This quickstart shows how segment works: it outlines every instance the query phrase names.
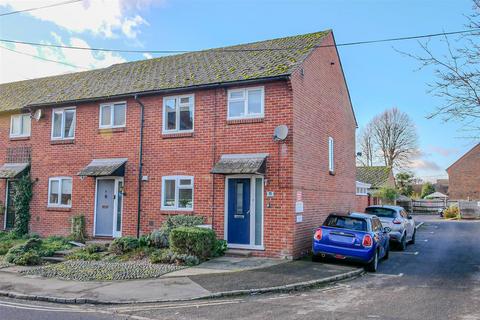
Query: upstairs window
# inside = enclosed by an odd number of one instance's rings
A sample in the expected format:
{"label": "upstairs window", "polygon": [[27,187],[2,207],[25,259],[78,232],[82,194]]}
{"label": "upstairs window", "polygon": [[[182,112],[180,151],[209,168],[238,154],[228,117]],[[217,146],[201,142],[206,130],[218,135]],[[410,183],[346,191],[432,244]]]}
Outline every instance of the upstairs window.
{"label": "upstairs window", "polygon": [[22,114],[20,115],[12,115],[11,120],[10,133],[10,137],[13,138],[25,137],[29,137],[31,132],[31,119],[29,114]]}
{"label": "upstairs window", "polygon": [[328,140],[328,145],[329,163],[329,170],[330,174],[334,174],[335,170],[334,159],[334,139],[331,137],[329,137]]}
{"label": "upstairs window", "polygon": [[76,108],[63,108],[61,109],[54,109],[52,119],[52,139],[55,140],[74,139],[75,132],[75,128]]}
{"label": "upstairs window", "polygon": [[71,207],[72,203],[72,178],[66,177],[57,177],[49,179],[49,191],[48,206],[53,207]]}
{"label": "upstairs window", "polygon": [[121,102],[117,103],[109,104],[104,104],[100,105],[100,128],[118,128],[126,126],[126,109],[127,107],[125,102]]}
{"label": "upstairs window", "polygon": [[165,133],[188,132],[192,132],[194,123],[194,96],[192,95],[183,96],[165,97],[163,101],[163,132]]}
{"label": "upstairs window", "polygon": [[234,89],[228,91],[228,114],[227,118],[231,120],[249,118],[260,118],[264,117],[264,87],[255,87],[257,88]]}
{"label": "upstairs window", "polygon": [[193,177],[189,176],[167,176],[162,178],[162,203],[161,207],[165,210],[184,210],[189,211],[193,210]]}

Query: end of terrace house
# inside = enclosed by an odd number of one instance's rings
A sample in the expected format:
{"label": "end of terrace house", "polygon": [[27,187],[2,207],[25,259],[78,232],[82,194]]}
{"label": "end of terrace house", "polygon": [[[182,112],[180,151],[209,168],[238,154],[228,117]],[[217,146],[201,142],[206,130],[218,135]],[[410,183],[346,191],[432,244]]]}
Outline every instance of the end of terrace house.
{"label": "end of terrace house", "polygon": [[[104,238],[146,234],[159,227],[167,216],[181,214],[200,215],[230,247],[252,251],[255,256],[298,257],[310,250],[312,230],[331,212],[346,212],[355,209],[355,136],[356,122],[332,30],[272,40],[113,65],[107,68],[10,83],[0,84],[0,197],[4,211],[0,219],[1,229],[13,227],[15,216],[11,193],[14,180],[28,172],[34,180],[30,230],[43,236],[70,234],[71,216],[85,214],[89,237]],[[284,140],[273,139],[274,129],[281,125],[288,126],[288,134]]]}

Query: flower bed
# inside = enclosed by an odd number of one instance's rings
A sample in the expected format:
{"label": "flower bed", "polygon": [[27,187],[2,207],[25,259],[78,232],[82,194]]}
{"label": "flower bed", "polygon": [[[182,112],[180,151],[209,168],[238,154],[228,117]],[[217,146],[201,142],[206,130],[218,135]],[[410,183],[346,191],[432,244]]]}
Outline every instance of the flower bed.
{"label": "flower bed", "polygon": [[185,268],[182,266],[171,264],[152,264],[147,261],[123,262],[89,261],[72,260],[61,263],[43,266],[21,271],[25,275],[36,275],[51,278],[57,278],[66,280],[87,281],[106,281],[125,280],[138,279],[155,278],[167,273]]}

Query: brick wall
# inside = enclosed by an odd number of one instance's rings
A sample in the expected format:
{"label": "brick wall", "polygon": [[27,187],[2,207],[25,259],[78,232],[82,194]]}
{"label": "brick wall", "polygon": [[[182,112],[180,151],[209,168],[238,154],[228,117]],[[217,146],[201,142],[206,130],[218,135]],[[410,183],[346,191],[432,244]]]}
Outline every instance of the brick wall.
{"label": "brick wall", "polygon": [[355,198],[355,212],[364,212],[366,207],[369,206],[368,195],[356,195]]}
{"label": "brick wall", "polygon": [[447,169],[449,177],[449,181],[448,194],[450,199],[457,200],[465,199],[480,200],[480,144],[478,144],[468,152],[450,167]]}
{"label": "brick wall", "polygon": [[[287,213],[295,229],[294,250],[294,255],[299,256],[310,250],[312,233],[315,227],[321,225],[328,214],[332,212],[347,212],[355,209],[355,133],[356,125],[352,111],[338,56],[334,47],[320,47],[313,51],[304,64],[303,68],[296,71],[292,76],[292,86],[294,94],[294,125],[293,129],[294,149],[294,164],[293,193],[302,192],[304,204],[303,222],[294,223],[295,215],[292,211]],[[335,173],[330,175],[328,165],[328,137],[334,137]],[[333,37],[331,33],[322,43],[328,45],[333,43]]]}

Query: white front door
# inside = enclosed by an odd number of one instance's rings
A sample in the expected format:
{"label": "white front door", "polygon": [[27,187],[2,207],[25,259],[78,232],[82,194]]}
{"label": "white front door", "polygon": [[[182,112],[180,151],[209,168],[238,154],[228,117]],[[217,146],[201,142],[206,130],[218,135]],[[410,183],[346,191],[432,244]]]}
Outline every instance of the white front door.
{"label": "white front door", "polygon": [[94,228],[94,236],[120,237],[121,235],[123,200],[123,178],[113,177],[109,177],[105,178],[97,178],[96,183],[95,219]]}

